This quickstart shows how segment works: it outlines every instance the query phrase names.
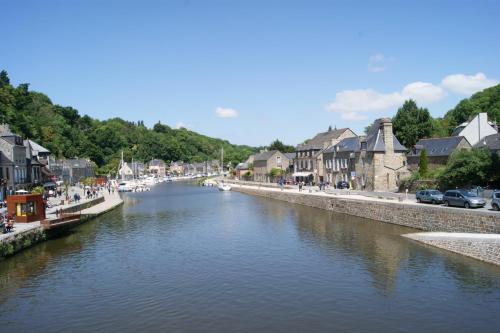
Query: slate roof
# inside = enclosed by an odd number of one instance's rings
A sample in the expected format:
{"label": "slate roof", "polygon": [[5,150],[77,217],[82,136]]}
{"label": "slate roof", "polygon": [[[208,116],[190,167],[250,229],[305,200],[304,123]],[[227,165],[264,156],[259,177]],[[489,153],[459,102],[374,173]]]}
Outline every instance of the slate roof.
{"label": "slate roof", "polygon": [[85,168],[91,166],[91,163],[88,161],[84,159],[67,159],[62,162],[67,166],[73,168]]}
{"label": "slate roof", "polygon": [[254,160],[255,161],[267,161],[271,156],[277,152],[278,152],[277,150],[274,150],[270,151],[265,151],[255,155]]}
{"label": "slate roof", "polygon": [[[386,119],[382,118],[383,119],[377,119],[372,125],[366,137],[367,147],[367,151],[374,152],[385,152],[385,143],[383,138],[383,134],[382,121],[390,121],[390,119]],[[402,145],[398,140],[394,134],[393,137],[393,143],[394,151],[397,152],[405,151],[408,149]]]}
{"label": "slate roof", "polygon": [[464,140],[468,143],[464,136],[450,136],[452,137],[436,138],[422,139],[417,142],[415,146],[417,152],[412,152],[408,155],[415,156],[420,156],[421,150],[425,149],[429,157],[436,156],[448,156],[455,150],[462,140]]}
{"label": "slate roof", "polygon": [[284,154],[289,160],[293,160],[296,156],[296,153],[284,153]]}
{"label": "slate roof", "polygon": [[248,170],[249,168],[249,167],[248,163],[239,163],[235,168],[235,169],[240,170]]}
{"label": "slate roof", "polygon": [[329,131],[320,133],[315,136],[306,143],[297,145],[297,150],[320,150],[324,148],[323,146],[324,142],[329,142],[333,139],[336,139],[345,132],[349,128],[342,128],[340,129],[336,129]]}
{"label": "slate roof", "polygon": [[156,159],[154,159],[149,162],[149,166],[157,166],[161,167],[165,166],[165,164],[162,160]]}
{"label": "slate roof", "polygon": [[27,140],[25,140],[25,145],[28,144],[31,146],[31,150],[40,153],[50,153],[50,151],[37,143],[29,139]]}
{"label": "slate roof", "polygon": [[500,133],[496,133],[485,137],[480,142],[475,145],[475,147],[480,148],[486,148],[486,147],[491,150],[497,151],[500,150]]}

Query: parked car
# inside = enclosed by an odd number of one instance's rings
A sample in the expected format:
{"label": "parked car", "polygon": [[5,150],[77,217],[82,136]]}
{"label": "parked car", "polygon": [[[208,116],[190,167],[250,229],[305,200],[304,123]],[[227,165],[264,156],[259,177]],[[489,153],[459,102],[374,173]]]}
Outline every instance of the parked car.
{"label": "parked car", "polygon": [[494,191],[492,194],[492,200],[491,204],[492,208],[496,211],[499,211],[500,209],[500,191]]}
{"label": "parked car", "polygon": [[445,192],[443,199],[445,206],[458,206],[468,208],[472,208],[483,207],[486,205],[486,201],[478,196],[474,193],[464,190],[450,190]]}
{"label": "parked car", "polygon": [[337,184],[337,189],[347,189],[349,186],[349,184],[345,181],[338,181]]}
{"label": "parked car", "polygon": [[443,202],[443,195],[440,191],[436,190],[421,190],[416,193],[416,196],[417,202],[426,202],[434,204],[439,204]]}

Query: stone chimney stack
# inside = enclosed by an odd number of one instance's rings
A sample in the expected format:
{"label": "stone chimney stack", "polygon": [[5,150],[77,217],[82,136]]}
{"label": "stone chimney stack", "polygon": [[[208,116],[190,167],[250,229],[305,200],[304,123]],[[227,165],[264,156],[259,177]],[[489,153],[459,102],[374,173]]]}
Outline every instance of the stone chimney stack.
{"label": "stone chimney stack", "polygon": [[385,148],[386,155],[393,155],[394,153],[394,136],[393,131],[392,122],[390,118],[384,118],[380,121],[383,132],[383,133]]}

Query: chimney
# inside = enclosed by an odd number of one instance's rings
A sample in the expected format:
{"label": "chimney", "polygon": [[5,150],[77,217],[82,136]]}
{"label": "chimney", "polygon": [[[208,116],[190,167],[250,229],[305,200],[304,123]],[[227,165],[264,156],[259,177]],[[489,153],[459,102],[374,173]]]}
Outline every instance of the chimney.
{"label": "chimney", "polygon": [[390,118],[382,118],[380,122],[381,123],[381,127],[383,131],[383,135],[385,147],[385,151],[387,155],[391,155],[394,154],[394,143],[392,122]]}

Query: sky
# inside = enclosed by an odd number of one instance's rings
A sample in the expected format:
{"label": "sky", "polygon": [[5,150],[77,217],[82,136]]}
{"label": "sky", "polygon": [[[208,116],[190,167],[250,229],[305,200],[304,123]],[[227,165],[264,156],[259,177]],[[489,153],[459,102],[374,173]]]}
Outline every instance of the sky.
{"label": "sky", "polygon": [[348,127],[360,134],[374,119],[393,116],[406,99],[413,98],[421,106],[427,107],[433,116],[441,116],[461,100],[500,81],[500,1],[237,1],[125,1],[84,0],[46,1],[16,1],[0,0],[2,35],[0,46],[0,69],[6,69],[13,84],[30,83],[30,89],[47,94],[55,104],[75,107],[79,112],[102,120],[117,117],[132,121],[143,120],[148,127],[159,121],[174,128],[184,127],[203,134],[228,140],[233,143],[255,146],[265,145],[276,139],[293,146],[331,127]]}

